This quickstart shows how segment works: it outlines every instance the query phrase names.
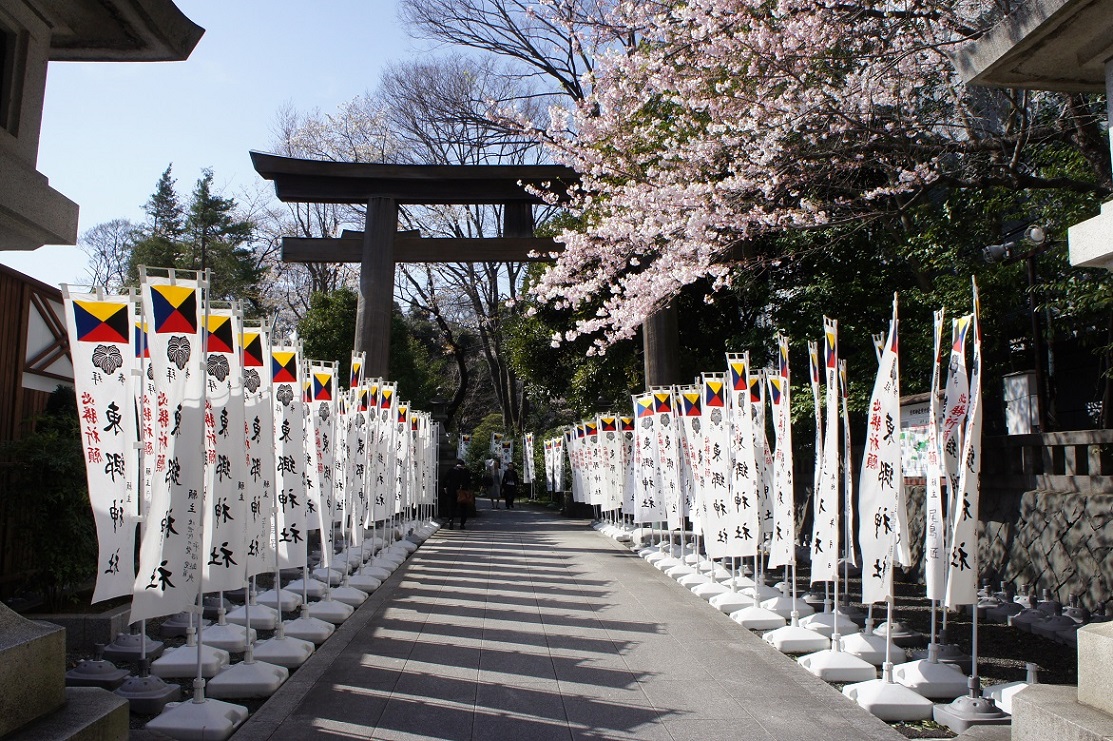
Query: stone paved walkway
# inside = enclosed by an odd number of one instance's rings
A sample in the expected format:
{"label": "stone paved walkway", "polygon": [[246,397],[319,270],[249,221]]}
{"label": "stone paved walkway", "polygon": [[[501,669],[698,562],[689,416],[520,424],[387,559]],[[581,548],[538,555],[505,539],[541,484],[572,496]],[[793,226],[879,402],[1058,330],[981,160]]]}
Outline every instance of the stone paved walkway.
{"label": "stone paved walkway", "polygon": [[579,521],[568,521],[541,509],[487,510],[486,500],[466,531],[443,529],[426,542],[234,736],[234,741],[324,738],[525,740],[532,741],[591,739],[785,741],[904,738],[636,556]]}

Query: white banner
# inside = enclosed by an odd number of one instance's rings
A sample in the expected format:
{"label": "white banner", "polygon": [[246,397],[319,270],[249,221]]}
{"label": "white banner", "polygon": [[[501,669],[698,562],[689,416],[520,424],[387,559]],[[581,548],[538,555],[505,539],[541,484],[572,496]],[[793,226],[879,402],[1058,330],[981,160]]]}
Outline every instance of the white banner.
{"label": "white banner", "polygon": [[271,346],[272,406],[274,414],[275,478],[276,498],[275,511],[279,562],[282,568],[304,567],[308,563],[307,534],[308,503],[305,488],[305,454],[304,407],[301,374],[300,349],[293,346]]}
{"label": "white banner", "polygon": [[863,603],[889,601],[893,596],[893,575],[896,547],[899,530],[897,510],[900,506],[901,464],[901,447],[898,434],[900,400],[897,305],[895,299],[893,313],[870,403],[866,447],[859,484],[861,524],[859,537],[862,555]]}
{"label": "white banner", "polygon": [[839,376],[843,433],[842,465],[843,469],[843,531],[845,541],[843,550],[850,564],[855,565],[859,563],[854,542],[855,524],[855,516],[851,433],[849,411],[849,389],[847,377],[847,362],[843,359],[839,359]]}
{"label": "white banner", "polygon": [[701,387],[695,386],[674,386],[673,396],[678,406],[677,423],[676,427],[678,448],[678,458],[681,487],[680,491],[681,511],[690,521],[694,532],[699,535],[703,534],[703,515],[702,508],[706,478],[703,450]]}
{"label": "white banner", "polygon": [[975,283],[973,290],[974,311],[971,326],[974,338],[970,380],[970,403],[960,462],[959,482],[952,510],[953,528],[950,547],[951,551],[947,580],[946,607],[951,608],[977,602],[978,557],[978,528],[980,497],[981,437],[982,432],[981,379],[982,366],[979,298]]}
{"label": "white banner", "polygon": [[680,488],[679,453],[678,449],[673,396],[671,390],[655,390],[651,395],[653,400],[658,474],[660,493],[664,506],[669,529],[675,530],[683,527],[685,514]]}
{"label": "white banner", "polygon": [[[719,374],[704,374],[705,406],[712,403],[716,409],[722,406],[720,396],[726,397],[727,427],[721,430],[713,411],[708,434],[714,437],[716,444],[722,445],[724,435],[727,441],[724,446],[730,495],[725,514],[729,535],[727,556],[751,557],[758,555],[761,538],[761,474],[755,454],[754,410],[750,398],[748,353],[727,353],[726,388],[718,389]],[[712,448],[711,469],[718,472],[723,463]]]}
{"label": "white banner", "polygon": [[962,438],[965,428],[970,401],[969,396],[970,390],[965,359],[966,337],[972,321],[971,314],[952,320],[952,343],[948,366],[948,375],[945,391],[940,444],[942,451],[942,458],[949,494],[947,512],[952,514],[959,483],[960,456],[964,442]]}
{"label": "white banner", "polygon": [[773,535],[770,547],[768,564],[770,568],[795,563],[795,531],[794,480],[790,404],[790,380],[787,338],[778,334],[778,368],[767,375],[775,436],[775,447],[773,461]]}
{"label": "white banner", "polygon": [[134,413],[139,372],[132,331],[136,305],[134,292],[118,296],[70,292],[69,286],[62,286],[86,471],[87,487],[98,539],[98,568],[92,603],[131,594],[136,577],[134,556],[136,527],[141,494],[135,486],[140,480],[139,450],[136,446],[139,436]]}
{"label": "white banner", "polygon": [[633,516],[636,510],[638,490],[636,472],[634,461],[635,418],[631,416],[619,416],[619,427],[622,443],[621,474],[623,483],[622,515]]}
{"label": "white banner", "polygon": [[206,483],[211,493],[211,505],[205,508],[204,535],[204,587],[206,591],[232,590],[244,586],[248,563],[247,522],[250,504],[247,500],[243,433],[245,421],[242,356],[242,318],[239,308],[210,308],[207,318],[206,351],[205,359],[207,406],[205,418],[206,452]]}
{"label": "white banner", "polygon": [[320,530],[322,555],[321,566],[327,568],[335,551],[334,524],[337,519],[333,478],[337,416],[336,384],[338,368],[336,362],[323,363],[311,362],[309,366],[309,394],[307,414],[309,420],[307,458],[311,464],[310,471],[315,473],[310,480],[316,482],[317,492],[309,492],[309,502],[315,509],[309,513],[308,528]]}
{"label": "white banner", "polygon": [[[824,347],[823,364],[825,385],[826,423],[824,438],[816,454],[821,454],[821,473],[814,501],[813,520],[811,582],[834,581],[837,575],[838,553],[838,515],[839,507],[838,492],[840,476],[839,465],[839,395],[837,321],[824,317]],[[817,425],[822,415],[816,414]]]}
{"label": "white banner", "polygon": [[523,453],[523,469],[522,484],[532,484],[534,481],[534,434],[530,432],[525,434]]}
{"label": "white banner", "polygon": [[947,554],[941,483],[942,469],[939,445],[939,406],[938,395],[940,371],[939,358],[943,340],[945,310],[940,309],[934,313],[933,332],[933,348],[927,436],[925,512],[925,536],[924,559],[926,594],[929,599],[941,601],[946,597],[946,582]]}
{"label": "white banner", "polygon": [[274,569],[274,494],[275,466],[273,435],[273,417],[269,334],[267,328],[255,322],[254,326],[244,328],[242,336],[243,384],[245,415],[245,451],[244,460],[247,470],[245,481],[249,516],[246,520],[247,570],[249,577]]}
{"label": "white banner", "polygon": [[202,516],[206,503],[204,499],[204,426],[205,380],[201,328],[204,284],[196,278],[183,279],[172,272],[169,278],[147,276],[141,269],[144,321],[149,329],[147,337],[150,356],[150,368],[157,394],[165,397],[167,416],[161,421],[155,448],[156,462],[152,477],[151,505],[140,548],[139,566],[133,591],[131,622],[172,614],[188,609],[197,599],[201,578]]}
{"label": "white banner", "polygon": [[635,397],[634,402],[636,422],[634,453],[638,485],[638,492],[635,515],[635,523],[653,523],[663,521],[666,516],[665,505],[660,489],[657,441],[654,419],[654,401],[652,393]]}

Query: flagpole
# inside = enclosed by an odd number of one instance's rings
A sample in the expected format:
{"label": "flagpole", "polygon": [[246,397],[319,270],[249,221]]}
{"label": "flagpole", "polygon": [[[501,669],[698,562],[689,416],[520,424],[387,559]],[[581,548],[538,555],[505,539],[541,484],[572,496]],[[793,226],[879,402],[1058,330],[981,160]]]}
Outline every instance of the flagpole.
{"label": "flagpole", "polygon": [[[205,682],[203,675],[203,627],[204,565],[198,569],[197,622],[197,651],[196,662],[197,674],[193,682],[194,692],[193,703],[198,704],[205,702],[204,692]],[[210,306],[209,294],[210,276],[208,269],[204,267],[199,276],[199,289],[203,291],[203,317],[200,349],[203,357],[208,345]],[[208,398],[208,383],[201,383],[202,391],[200,402],[202,421],[201,433],[199,437],[202,469],[205,469],[207,458],[205,428],[206,407]],[[206,499],[206,493],[211,497],[211,491],[206,491],[208,487],[208,478],[202,471],[202,513],[208,512],[209,503]],[[205,539],[205,517],[203,513],[199,520],[198,542],[203,546]],[[170,273],[172,285],[176,276],[173,267]]]}

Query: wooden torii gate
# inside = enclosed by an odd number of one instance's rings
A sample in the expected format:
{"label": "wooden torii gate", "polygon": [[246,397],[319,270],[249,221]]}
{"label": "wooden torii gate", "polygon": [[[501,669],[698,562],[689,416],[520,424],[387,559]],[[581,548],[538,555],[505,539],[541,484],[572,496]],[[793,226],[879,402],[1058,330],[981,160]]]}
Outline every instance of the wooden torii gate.
{"label": "wooden torii gate", "polygon": [[[282,260],[289,262],[357,262],[361,264],[355,350],[366,352],[365,374],[369,377],[389,377],[390,337],[395,265],[399,262],[516,262],[547,258],[530,258],[531,251],[543,255],[561,249],[552,239],[534,236],[533,206],[543,202],[523,186],[572,185],[580,179],[573,169],[554,165],[405,165],[307,160],[251,151],[252,164],[260,176],[275,183],[276,196],[284,202],[366,204],[366,216],[364,232],[345,231],[340,238],[282,238]],[[398,205],[503,205],[503,236],[498,238],[422,238],[414,232],[398,232]],[[644,324],[646,386],[678,382],[678,342],[675,313],[667,309]]]}

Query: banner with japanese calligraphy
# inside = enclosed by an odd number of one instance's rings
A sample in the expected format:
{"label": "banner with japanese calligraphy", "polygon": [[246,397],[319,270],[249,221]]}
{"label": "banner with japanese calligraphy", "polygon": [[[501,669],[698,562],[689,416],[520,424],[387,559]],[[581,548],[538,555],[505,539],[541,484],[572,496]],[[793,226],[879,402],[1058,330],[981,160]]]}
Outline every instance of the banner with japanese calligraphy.
{"label": "banner with japanese calligraphy", "polygon": [[[821,458],[820,477],[814,499],[811,563],[811,582],[834,581],[837,575],[838,553],[838,519],[839,505],[838,494],[840,477],[839,420],[838,330],[837,321],[824,316],[823,366],[825,386],[825,412],[826,422],[822,443],[818,446],[817,453]],[[817,426],[822,415],[816,415]]]}
{"label": "banner with japanese calligraphy", "polygon": [[489,453],[493,456],[500,456],[502,451],[503,434],[492,432],[491,435],[489,445]]}
{"label": "banner with japanese calligraphy", "polygon": [[132,330],[137,301],[133,292],[118,296],[108,296],[102,293],[76,293],[62,286],[85,462],[88,492],[98,539],[97,579],[92,599],[93,603],[131,593],[136,578],[134,557],[136,526],[141,494],[136,485],[140,480],[139,456],[135,443],[139,438],[134,415],[138,369]]}
{"label": "banner with japanese calligraphy", "polygon": [[940,371],[939,357],[942,347],[944,327],[944,310],[940,309],[934,313],[933,332],[933,348],[927,438],[924,547],[924,562],[926,595],[929,599],[941,601],[945,598],[947,554],[941,480],[943,474],[939,446],[939,402],[938,395]]}
{"label": "banner with japanese calligraphy", "polygon": [[892,599],[895,553],[899,531],[897,511],[901,505],[899,488],[901,483],[901,448],[899,437],[890,428],[899,421],[900,393],[899,377],[897,304],[894,299],[893,315],[870,401],[867,431],[867,443],[859,483],[859,495],[861,520],[859,538],[862,555],[863,602],[867,604]]}
{"label": "banner with japanese calligraphy", "polygon": [[140,548],[139,565],[134,583],[131,622],[182,612],[196,601],[201,584],[202,515],[207,505],[204,499],[205,439],[205,376],[202,341],[202,309],[206,284],[193,273],[186,279],[172,270],[167,278],[151,276],[141,269],[141,290],[151,372],[157,394],[165,397],[168,433],[156,439],[155,451],[156,461],[151,481],[151,502]]}
{"label": "banner with japanese calligraphy", "polygon": [[410,481],[407,468],[411,459],[411,442],[412,438],[408,403],[400,401],[396,407],[396,420],[394,438],[394,482],[393,491],[394,503],[390,515],[397,514],[409,500]]}
{"label": "banner with japanese calligraphy", "polygon": [[336,362],[309,362],[309,395],[307,412],[309,436],[307,454],[310,469],[316,473],[309,479],[317,484],[316,492],[307,491],[311,508],[308,519],[308,529],[320,529],[322,560],[321,566],[328,568],[334,548],[334,525],[337,519],[334,495],[333,477],[337,412],[337,379],[338,367]]}
{"label": "banner with japanese calligraphy", "polygon": [[524,435],[522,484],[532,484],[534,481],[534,435],[531,431]]}
{"label": "banner with japanese calligraphy", "polygon": [[634,397],[635,417],[636,421],[634,455],[638,490],[634,517],[637,523],[653,523],[663,521],[666,515],[659,479],[659,460],[654,415],[654,401],[652,393]]}
{"label": "banner with japanese calligraphy", "polygon": [[136,403],[139,413],[140,462],[142,479],[142,491],[139,506],[140,515],[146,520],[151,503],[152,480],[158,459],[155,450],[161,439],[169,434],[169,411],[166,406],[166,396],[157,390],[150,361],[149,346],[147,342],[147,326],[142,316],[142,305],[137,300],[136,309],[139,314],[134,321],[134,347],[137,367],[140,374],[139,381],[136,385]]}
{"label": "banner with japanese calligraphy", "polygon": [[680,491],[682,510],[690,520],[695,534],[703,534],[703,505],[706,476],[703,453],[702,389],[697,385],[673,387],[674,399],[678,402],[677,433]]}
{"label": "banner with japanese calligraphy", "polygon": [[275,498],[274,486],[276,466],[273,439],[273,419],[269,332],[264,323],[252,322],[249,327],[246,322],[242,332],[242,382],[244,398],[244,462],[247,468],[245,483],[249,515],[246,519],[247,572],[250,577],[274,569],[274,520]]}
{"label": "banner with japanese calligraphy", "polygon": [[[942,452],[942,463],[946,478],[949,501],[953,501],[959,485],[960,458],[969,405],[970,386],[965,358],[966,339],[972,320],[971,314],[953,320],[951,347],[948,363],[948,373],[944,396],[940,444]],[[949,507],[947,512],[954,512]]]}
{"label": "banner with japanese calligraphy", "polygon": [[418,418],[419,422],[417,437],[419,450],[421,450],[419,484],[419,495],[416,503],[420,505],[431,505],[436,503],[437,446],[439,426],[434,422],[430,413],[421,411]]}
{"label": "banner with japanese calligraphy", "polygon": [[[712,409],[707,430],[711,476],[714,483],[723,473],[727,476],[729,496],[721,508],[719,525],[727,531],[722,543],[714,547],[717,553],[720,547],[725,548],[724,556],[757,556],[761,538],[760,509],[760,471],[755,456],[755,436],[752,405],[750,401],[748,353],[727,353],[727,375],[703,374],[705,409],[710,404]],[[725,419],[717,415],[715,411],[725,411]],[[712,530],[707,540],[710,549],[711,543]],[[721,445],[724,455],[718,454]]]}
{"label": "banner with japanese calligraphy", "polygon": [[242,317],[239,309],[210,307],[206,319],[207,331],[205,335],[206,409],[205,422],[207,499],[211,504],[205,507],[204,532],[204,588],[208,591],[232,590],[243,586],[247,571],[246,522],[249,510],[246,492],[247,470],[244,459],[245,408],[242,361]]}
{"label": "banner with japanese calligraphy", "polygon": [[[813,492],[813,508],[817,499],[822,476],[823,456],[823,409],[821,405],[821,387],[819,353],[818,342],[808,340],[809,375],[812,394],[814,417],[814,447]],[[813,541],[815,523],[813,517]]]}
{"label": "banner with japanese calligraphy", "polygon": [[849,389],[847,377],[847,362],[843,359],[839,359],[839,376],[841,403],[841,413],[843,428],[842,466],[843,470],[843,527],[844,538],[843,551],[849,563],[856,566],[858,561],[854,535],[855,531],[855,516],[852,453],[852,442],[849,409]]}
{"label": "banner with japanese calligraphy", "polygon": [[457,458],[462,460],[466,458],[468,448],[470,445],[472,438],[470,434],[461,433],[458,437],[457,448]]}
{"label": "banner with japanese calligraphy", "polygon": [[795,521],[793,459],[790,405],[790,378],[787,337],[778,333],[778,364],[777,369],[768,373],[767,378],[774,430],[773,477],[773,536],[770,544],[768,564],[770,568],[795,563]]}
{"label": "banner with japanese calligraphy", "polygon": [[377,400],[372,409],[372,434],[374,438],[372,476],[370,489],[372,510],[370,518],[374,521],[385,520],[393,515],[396,501],[395,483],[396,479],[395,434],[398,403],[395,383],[380,382]]}
{"label": "banner with japanese calligraphy", "polygon": [[554,491],[564,491],[565,471],[565,438],[563,436],[553,439],[553,471]]}
{"label": "banner with japanese calligraphy", "polygon": [[574,502],[586,502],[586,488],[584,470],[584,453],[586,430],[582,422],[571,426],[568,435],[568,454],[570,473],[570,483]]}
{"label": "banner with japanese calligraphy", "polygon": [[620,508],[622,504],[624,484],[625,483],[621,466],[623,441],[618,428],[618,418],[613,415],[599,415],[597,421],[599,432],[599,450],[602,469],[603,510],[612,510]]}
{"label": "banner with japanese calligraphy", "polygon": [[631,416],[620,416],[618,420],[621,439],[621,447],[622,505],[622,514],[631,516],[635,514],[638,489],[634,463],[634,448],[635,418]]}
{"label": "banner with japanese calligraphy", "polygon": [[605,464],[598,418],[590,420],[585,420],[585,439],[586,467],[588,472],[589,504],[596,505],[606,508],[607,503],[607,497],[605,489]]}
{"label": "banner with japanese calligraphy", "polygon": [[773,456],[767,433],[766,408],[767,369],[754,369],[747,361],[748,378],[754,437],[754,452],[758,473],[757,478],[761,539],[764,544],[771,543],[774,531]]}
{"label": "banner with japanese calligraphy", "polygon": [[370,461],[370,451],[373,444],[371,437],[369,400],[377,390],[373,392],[370,385],[365,383],[350,391],[346,444],[345,493],[346,502],[345,508],[348,513],[348,543],[355,547],[362,543],[370,509],[368,493]]}
{"label": "banner with japanese calligraphy", "polygon": [[670,529],[682,529],[687,514],[684,510],[685,502],[681,495],[680,482],[680,462],[674,397],[670,389],[653,391],[651,395],[653,400],[659,487],[665,510],[666,520]]}
{"label": "banner with japanese calligraphy", "polygon": [[279,562],[282,568],[304,567],[308,563],[307,532],[308,505],[305,490],[305,446],[304,407],[301,376],[303,372],[299,347],[272,345],[270,354],[272,390],[272,408],[274,413],[275,487],[276,492],[275,517]]}
{"label": "banner with japanese calligraphy", "polygon": [[969,385],[970,402],[965,433],[963,439],[958,486],[952,501],[952,531],[950,547],[951,554],[947,578],[946,604],[949,608],[977,603],[978,556],[978,531],[980,492],[982,415],[981,397],[982,349],[978,291],[975,283],[973,290],[974,310],[970,326],[974,339]]}

